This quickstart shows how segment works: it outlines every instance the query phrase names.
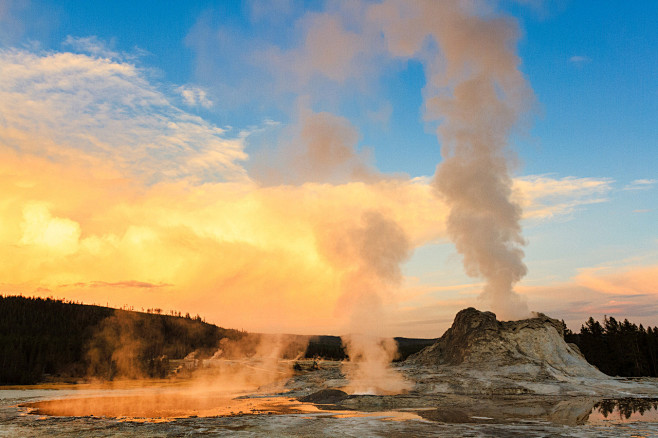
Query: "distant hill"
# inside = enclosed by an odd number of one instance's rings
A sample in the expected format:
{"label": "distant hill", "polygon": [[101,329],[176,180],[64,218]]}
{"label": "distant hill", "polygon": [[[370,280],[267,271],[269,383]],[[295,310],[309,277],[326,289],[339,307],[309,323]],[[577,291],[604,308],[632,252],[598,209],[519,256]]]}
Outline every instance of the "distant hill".
{"label": "distant hill", "polygon": [[[196,360],[211,356],[220,346],[221,339],[236,341],[242,339],[240,352],[249,354],[261,335],[221,327],[206,323],[199,317],[164,315],[158,313],[144,313],[46,298],[30,298],[19,296],[0,296],[0,385],[32,384],[50,380],[62,381],[93,377],[108,380],[116,378],[165,378],[180,361],[194,351]],[[289,346],[281,353],[288,358],[299,357],[301,352],[306,358],[322,358],[332,360],[347,359],[340,337],[288,335]],[[433,343],[436,339],[415,339],[397,337],[399,361]],[[225,342],[221,347],[229,355]]]}
{"label": "distant hill", "polygon": [[244,332],[223,328],[203,322],[199,316],[195,318],[127,311],[92,305],[86,305],[52,299],[30,298],[15,296],[0,297],[0,385],[37,383],[50,376],[59,379],[93,376],[108,379],[119,377],[135,378],[140,377],[164,377],[168,370],[168,360],[183,358],[193,351],[207,351],[209,355],[216,350],[222,337],[236,340],[244,336]]}

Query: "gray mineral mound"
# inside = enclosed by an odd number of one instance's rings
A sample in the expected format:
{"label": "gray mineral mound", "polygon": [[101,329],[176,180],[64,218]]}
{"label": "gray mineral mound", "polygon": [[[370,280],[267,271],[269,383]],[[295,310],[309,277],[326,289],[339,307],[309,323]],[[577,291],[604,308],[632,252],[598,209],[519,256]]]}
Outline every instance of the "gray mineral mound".
{"label": "gray mineral mound", "polygon": [[341,390],[333,389],[324,389],[311,394],[304,397],[299,398],[300,401],[309,403],[322,404],[334,404],[344,400],[350,396],[347,393]]}
{"label": "gray mineral mound", "polygon": [[578,349],[564,341],[562,323],[541,313],[533,318],[516,321],[498,321],[493,313],[479,311],[473,308],[468,308],[458,312],[452,325],[436,343],[409,357],[406,362],[412,365],[434,366],[443,365],[465,368],[506,369],[508,372],[513,370],[520,375],[529,374],[535,380],[541,374],[561,380],[561,377],[584,377],[596,379],[608,379],[609,377],[587,362]]}

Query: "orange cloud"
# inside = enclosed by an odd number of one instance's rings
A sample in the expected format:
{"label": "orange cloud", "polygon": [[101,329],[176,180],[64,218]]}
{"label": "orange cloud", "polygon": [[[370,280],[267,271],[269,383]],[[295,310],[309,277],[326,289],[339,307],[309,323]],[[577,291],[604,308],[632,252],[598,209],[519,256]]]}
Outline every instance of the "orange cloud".
{"label": "orange cloud", "polygon": [[[572,330],[578,331],[581,325],[591,316],[601,321],[605,315],[614,317],[620,320],[627,319],[638,324],[658,326],[658,265],[651,265],[621,268],[590,268],[584,269],[570,281],[538,286],[518,285],[517,290],[527,301],[531,310],[541,312],[555,318],[564,319]],[[468,306],[481,307],[482,303],[475,298],[481,289],[481,284],[460,284],[443,287],[421,284],[410,278],[399,297],[397,310],[391,315],[391,329],[394,334],[404,333],[408,336],[438,337],[449,327],[456,312]]]}
{"label": "orange cloud", "polygon": [[658,269],[658,265],[617,268],[585,268],[570,282],[541,286],[519,286],[518,291],[526,296],[531,308],[545,313],[551,316],[564,319],[573,330],[578,330],[590,315],[599,321],[606,315],[621,319],[626,318],[636,323],[654,326],[658,325]]}
{"label": "orange cloud", "polygon": [[[0,269],[5,291],[30,292],[43,288],[45,293],[104,304],[172,308],[201,313],[224,325],[265,330],[302,330],[320,326],[335,330],[338,322],[334,310],[337,299],[343,294],[341,282],[362,255],[348,251],[335,258],[327,249],[329,244],[349,237],[349,232],[360,227],[363,214],[374,210],[398,224],[414,245],[420,245],[440,234],[442,217],[429,187],[418,181],[383,181],[378,183],[316,184],[263,188],[247,183],[211,183],[196,185],[183,180],[146,186],[138,180],[99,178],[74,165],[57,164],[33,156],[25,159],[1,148],[0,189],[6,195],[0,207],[0,252],[4,262]],[[144,283],[170,286],[159,288],[143,288]]]}
{"label": "orange cloud", "polygon": [[589,268],[581,270],[579,274],[575,277],[575,282],[579,285],[608,294],[623,295],[630,295],[643,294],[658,295],[658,265],[654,266],[648,266],[624,268]]}
{"label": "orange cloud", "polygon": [[[297,185],[259,186],[240,164],[247,159],[243,136],[227,137],[228,133],[174,106],[137,67],[124,62],[65,53],[38,55],[20,51],[0,52],[0,185],[0,280],[3,292],[58,296],[93,303],[196,312],[221,325],[254,330],[318,333],[339,331],[348,315],[336,305],[350,301],[348,284],[377,287],[399,266],[414,249],[444,237],[447,209],[435,196],[426,178],[387,177],[374,172],[362,182],[322,183],[300,178]],[[299,138],[314,147],[309,153],[340,153],[334,167],[343,167],[342,153],[352,160],[355,131],[344,119],[309,113]],[[387,320],[400,321],[406,311],[420,304],[405,302],[406,293],[393,290],[379,297]],[[527,187],[529,210],[544,191]],[[425,310],[410,311],[408,320],[431,319]],[[335,144],[328,127],[336,126],[344,138]],[[580,186],[561,192],[567,200]],[[430,309],[436,296],[419,303]]]}

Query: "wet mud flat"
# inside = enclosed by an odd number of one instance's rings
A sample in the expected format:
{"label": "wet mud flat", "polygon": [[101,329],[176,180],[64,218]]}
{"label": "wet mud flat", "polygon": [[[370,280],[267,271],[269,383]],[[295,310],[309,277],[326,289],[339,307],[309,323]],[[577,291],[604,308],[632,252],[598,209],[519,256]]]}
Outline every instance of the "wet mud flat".
{"label": "wet mud flat", "polygon": [[301,401],[305,398],[286,395],[248,395],[229,397],[221,394],[199,397],[172,389],[159,389],[149,391],[140,390],[126,391],[101,390],[79,391],[35,390],[0,391],[0,437],[31,436],[145,436],[149,437],[182,436],[471,436],[512,437],[544,436],[611,437],[625,436],[658,437],[658,400],[649,398],[607,399],[581,397],[559,398],[538,396],[508,397],[473,397],[455,396],[427,397],[411,394],[393,396],[347,395],[338,390],[315,392],[314,402]]}

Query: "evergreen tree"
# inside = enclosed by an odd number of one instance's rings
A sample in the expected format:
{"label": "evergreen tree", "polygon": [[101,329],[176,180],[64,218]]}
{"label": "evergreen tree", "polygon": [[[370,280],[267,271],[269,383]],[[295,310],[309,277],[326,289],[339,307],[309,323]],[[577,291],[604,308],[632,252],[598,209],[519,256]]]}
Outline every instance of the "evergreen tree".
{"label": "evergreen tree", "polygon": [[648,376],[658,377],[658,332],[656,328],[638,326],[625,319],[621,324],[613,317],[604,316],[603,326],[591,317],[581,327],[580,333],[574,334],[565,332],[565,340],[576,344],[589,362],[608,375],[629,377]]}

